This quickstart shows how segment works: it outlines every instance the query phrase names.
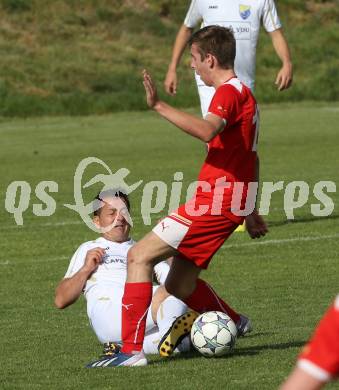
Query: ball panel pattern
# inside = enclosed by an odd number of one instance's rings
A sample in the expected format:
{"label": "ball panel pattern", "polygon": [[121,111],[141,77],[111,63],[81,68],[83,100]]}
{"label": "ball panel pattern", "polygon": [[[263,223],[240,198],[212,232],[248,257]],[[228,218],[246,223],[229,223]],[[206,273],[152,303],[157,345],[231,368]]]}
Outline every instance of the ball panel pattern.
{"label": "ball panel pattern", "polygon": [[194,323],[191,332],[191,339],[194,346],[201,354],[207,357],[218,356],[224,355],[231,351],[235,344],[237,332],[236,326],[229,316],[228,317],[225,313],[213,311],[215,312],[206,312],[199,316]]}

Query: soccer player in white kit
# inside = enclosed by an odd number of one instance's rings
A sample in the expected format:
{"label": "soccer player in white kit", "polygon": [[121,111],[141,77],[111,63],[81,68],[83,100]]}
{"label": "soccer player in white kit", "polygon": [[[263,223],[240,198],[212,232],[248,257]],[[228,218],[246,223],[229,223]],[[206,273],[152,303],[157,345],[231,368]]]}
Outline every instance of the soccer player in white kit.
{"label": "soccer player in white kit", "polygon": [[[234,34],[236,41],[235,73],[240,80],[253,91],[254,87],[256,54],[256,49],[261,22],[271,37],[275,51],[282,62],[282,66],[277,75],[275,82],[279,90],[283,90],[289,87],[292,81],[292,65],[288,45],[282,31],[281,24],[277,12],[274,1],[270,0],[192,0],[184,22],[177,35],[173,48],[172,57],[164,83],[166,91],[171,95],[175,95],[177,88],[177,79],[176,70],[189,39],[195,27],[202,21],[202,27],[210,25],[219,25],[230,28]],[[206,86],[196,74],[196,80],[200,97],[201,109],[203,117],[207,114],[208,108],[215,91],[213,87]]]}
{"label": "soccer player in white kit", "polygon": [[[129,237],[130,226],[127,222],[126,213],[129,209],[129,200],[125,194],[118,192],[114,195],[110,192],[99,194],[94,205],[94,222],[98,228],[104,228],[110,225],[114,226],[95,240],[83,243],[77,250],[71,260],[64,278],[58,285],[56,290],[55,303],[58,308],[64,308],[75,302],[83,292],[87,302],[87,314],[91,325],[99,341],[104,344],[104,350],[108,360],[101,361],[98,367],[103,366],[113,358],[117,348],[122,339],[121,330],[121,319],[122,301],[127,273],[127,252],[135,242]],[[174,320],[187,311],[187,306],[181,301],[174,297],[169,295],[163,287],[155,286],[153,290],[154,297],[151,309],[147,315],[146,335],[143,347],[145,353],[158,353],[158,345],[161,339],[171,326]],[[158,281],[162,284],[165,280],[170,266],[165,262],[161,262],[155,270]],[[189,350],[190,346],[189,340],[186,338],[178,347],[179,351]]]}

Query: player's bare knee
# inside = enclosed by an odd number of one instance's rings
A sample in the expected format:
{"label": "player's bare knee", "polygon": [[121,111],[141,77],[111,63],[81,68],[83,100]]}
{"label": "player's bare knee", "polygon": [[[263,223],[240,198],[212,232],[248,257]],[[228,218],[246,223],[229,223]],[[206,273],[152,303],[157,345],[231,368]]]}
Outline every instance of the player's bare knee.
{"label": "player's bare knee", "polygon": [[129,267],[146,266],[150,266],[152,265],[152,261],[153,260],[148,257],[147,257],[140,251],[139,250],[132,247],[128,252],[127,259],[128,268]]}

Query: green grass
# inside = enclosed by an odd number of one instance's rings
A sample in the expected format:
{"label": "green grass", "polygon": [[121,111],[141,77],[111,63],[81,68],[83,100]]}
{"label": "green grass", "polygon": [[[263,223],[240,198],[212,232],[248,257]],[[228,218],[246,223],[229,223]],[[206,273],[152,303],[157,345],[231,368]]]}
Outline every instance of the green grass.
{"label": "green grass", "polygon": [[[71,255],[80,243],[95,236],[80,221],[79,217],[61,205],[73,202],[73,176],[75,168],[82,158],[93,155],[106,162],[113,171],[126,166],[131,172],[128,182],[158,180],[171,183],[175,171],[183,171],[185,185],[195,179],[204,155],[203,144],[185,135],[152,113],[133,112],[81,118],[2,119],[0,125],[1,142],[0,187],[1,208],[0,245],[0,326],[1,342],[0,375],[2,389],[110,389],[120,386],[124,389],[192,388],[231,389],[275,389],[292,368],[296,356],[322,314],[338,291],[337,275],[338,265],[338,192],[329,194],[336,206],[331,217],[313,218],[309,206],[316,201],[312,197],[306,205],[296,212],[296,220],[287,222],[283,209],[282,193],[273,194],[271,211],[267,218],[270,226],[270,234],[261,241],[251,241],[246,234],[234,234],[215,257],[204,277],[236,308],[253,318],[255,330],[250,336],[239,340],[232,355],[219,359],[206,359],[195,354],[175,358],[167,361],[152,355],[149,367],[138,369],[85,370],[82,366],[100,353],[100,347],[88,324],[83,299],[63,312],[53,308],[54,288],[65,272]],[[338,161],[337,154],[339,109],[338,105],[306,103],[263,107],[260,146],[262,180],[279,181],[305,180],[311,186],[323,179],[338,182]],[[23,214],[24,226],[18,227],[4,208],[4,199],[7,187],[13,180],[25,180],[31,185],[33,193],[29,209]],[[57,203],[56,215],[46,218],[33,216],[32,205],[39,202],[34,193],[35,186],[42,180],[55,180],[59,185],[59,192],[53,195]],[[142,223],[140,212],[141,190],[132,195],[135,226],[134,237],[140,239],[151,228]],[[98,191],[97,187],[86,190],[85,198],[89,200]],[[102,168],[92,167],[87,177],[103,172]],[[153,225],[160,215],[166,214],[166,210],[153,216]]]}
{"label": "green grass", "polygon": [[[26,117],[48,115],[86,115],[145,109],[140,73],[144,67],[149,68],[159,82],[164,80],[176,33],[185,16],[188,2],[176,0],[139,0],[135,1],[111,0],[0,0],[0,115],[10,117],[17,116]],[[339,33],[336,27],[339,21],[339,11],[335,0],[324,1],[320,0],[305,1],[299,0],[277,1],[280,16],[291,48],[295,72],[293,88],[282,93],[277,91],[274,83],[280,64],[267,34],[261,31],[257,56],[257,80],[256,95],[260,102],[270,103],[280,101],[321,100],[331,101],[339,99],[338,52]],[[197,96],[189,63],[189,56],[186,52],[179,71],[180,82],[176,99],[167,99],[181,108],[197,105]]]}

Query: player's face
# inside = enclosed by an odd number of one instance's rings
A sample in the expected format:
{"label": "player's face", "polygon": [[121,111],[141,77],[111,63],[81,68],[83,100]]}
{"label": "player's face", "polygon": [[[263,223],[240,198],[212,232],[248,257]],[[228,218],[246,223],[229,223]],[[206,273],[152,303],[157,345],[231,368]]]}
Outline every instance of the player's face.
{"label": "player's face", "polygon": [[201,55],[196,44],[193,43],[191,47],[191,66],[200,77],[205,84],[211,87],[212,83],[212,82],[210,78],[210,70],[211,68],[209,55],[204,58],[204,60],[201,60]]}
{"label": "player's face", "polygon": [[122,199],[118,197],[103,198],[103,205],[98,216],[94,217],[94,221],[99,228],[105,228],[109,226],[113,226],[109,231],[104,233],[103,236],[107,239],[116,242],[122,242],[127,241],[129,237],[130,227],[126,219],[129,215],[128,210],[126,205]]}

